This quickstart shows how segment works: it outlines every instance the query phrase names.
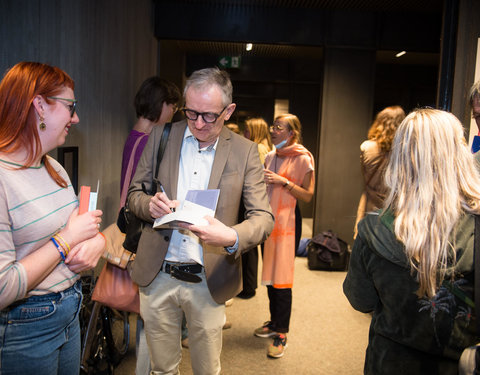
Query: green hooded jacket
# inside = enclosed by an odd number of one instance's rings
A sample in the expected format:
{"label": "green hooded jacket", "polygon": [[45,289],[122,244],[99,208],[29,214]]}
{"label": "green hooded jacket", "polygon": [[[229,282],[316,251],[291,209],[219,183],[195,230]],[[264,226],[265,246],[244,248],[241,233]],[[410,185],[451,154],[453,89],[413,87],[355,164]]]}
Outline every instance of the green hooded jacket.
{"label": "green hooded jacket", "polygon": [[364,374],[396,374],[457,374],[457,363],[463,349],[475,343],[475,318],[472,314],[473,310],[473,293],[474,215],[463,214],[457,223],[450,240],[456,252],[456,263],[448,267],[446,279],[432,299],[420,298],[416,295],[419,285],[411,271],[404,250],[404,246],[396,238],[392,229],[393,217],[376,213],[367,215],[359,224],[357,237],[354,243],[348,272],[343,285],[344,292],[352,306],[357,310],[366,313],[373,311],[365,362]]}

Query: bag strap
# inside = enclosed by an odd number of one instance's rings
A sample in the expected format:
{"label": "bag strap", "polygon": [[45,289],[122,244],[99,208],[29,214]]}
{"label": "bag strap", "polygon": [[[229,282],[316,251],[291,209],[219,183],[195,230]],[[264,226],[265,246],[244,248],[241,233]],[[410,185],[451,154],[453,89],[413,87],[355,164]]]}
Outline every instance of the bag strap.
{"label": "bag strap", "polygon": [[[155,178],[158,174],[159,167],[164,154],[168,139],[172,124],[170,121],[169,123],[165,124],[162,134],[162,137],[159,145],[159,149],[157,155],[157,160],[155,172],[154,177]],[[157,187],[156,186],[156,184],[152,184],[152,192],[153,190],[153,186]]]}
{"label": "bag strap", "polygon": [[[474,268],[475,266],[474,275],[474,288],[475,310],[476,317],[480,316],[480,247],[480,216],[475,214],[474,246]],[[476,330],[477,334],[477,337],[480,337],[480,324],[477,324]]]}
{"label": "bag strap", "polygon": [[[152,177],[151,191],[151,195],[155,195],[155,194],[157,190],[157,185],[155,181],[154,180],[158,174],[160,164],[164,154],[168,139],[172,124],[171,122],[165,124],[162,134],[157,155],[157,160],[156,165],[155,172]],[[143,185],[144,190],[145,192],[145,186]]]}
{"label": "bag strap", "polygon": [[135,156],[136,150],[139,144],[144,137],[149,136],[146,134],[144,134],[136,140],[134,146],[130,155],[129,161],[127,167],[123,184],[121,191],[120,204],[120,209],[125,205],[127,196],[128,188],[131,180],[133,169],[134,158]]}

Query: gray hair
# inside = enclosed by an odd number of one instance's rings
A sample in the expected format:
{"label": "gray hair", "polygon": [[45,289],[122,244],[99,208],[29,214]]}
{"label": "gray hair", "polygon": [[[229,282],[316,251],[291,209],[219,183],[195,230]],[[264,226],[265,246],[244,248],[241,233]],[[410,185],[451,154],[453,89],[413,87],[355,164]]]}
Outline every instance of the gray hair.
{"label": "gray hair", "polygon": [[189,88],[192,87],[196,89],[200,89],[207,88],[213,85],[217,86],[221,89],[222,93],[222,100],[224,107],[232,103],[232,95],[233,87],[228,73],[219,69],[217,66],[212,68],[207,68],[199,70],[193,72],[187,80],[184,90],[184,98],[186,98],[186,93]]}
{"label": "gray hair", "polygon": [[472,86],[469,93],[469,101],[471,106],[473,107],[473,104],[475,99],[480,100],[480,80],[476,82],[472,85]]}

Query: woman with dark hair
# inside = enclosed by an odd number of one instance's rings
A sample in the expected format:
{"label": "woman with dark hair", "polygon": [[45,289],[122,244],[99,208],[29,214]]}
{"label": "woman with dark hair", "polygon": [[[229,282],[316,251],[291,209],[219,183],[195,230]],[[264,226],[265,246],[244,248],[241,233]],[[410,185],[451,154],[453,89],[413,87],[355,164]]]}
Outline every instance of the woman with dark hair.
{"label": "woman with dark hair", "polygon": [[391,106],[385,108],[376,115],[375,119],[368,132],[368,140],[364,141],[360,147],[361,153],[360,158],[362,175],[364,179],[364,191],[360,199],[357,211],[357,216],[354,228],[354,239],[356,236],[358,223],[367,213],[381,208],[386,195],[386,188],[383,181],[385,169],[387,164],[392,142],[397,128],[405,117],[405,113],[400,106]]}
{"label": "woman with dark hair", "polygon": [[59,68],[35,62],[22,62],[11,68],[0,83],[0,328],[2,340],[0,354],[0,373],[5,374],[78,374],[80,370],[80,332],[78,316],[82,298],[79,272],[95,267],[104,250],[105,242],[98,230],[102,212],[97,210],[78,215],[78,201],[67,174],[60,164],[46,154],[63,144],[71,126],[79,122],[74,94],[74,81]]}
{"label": "woman with dark hair", "polygon": [[181,98],[181,94],[177,86],[173,83],[157,76],[153,76],[145,80],[141,85],[135,96],[134,103],[136,112],[137,120],[128,136],[123,150],[121,184],[122,188],[125,179],[125,175],[130,157],[132,153],[135,143],[139,140],[134,157],[132,176],[134,175],[140,157],[148,139],[148,137],[154,126],[162,125],[170,121],[177,110]]}
{"label": "woman with dark hair", "polygon": [[474,268],[474,215],[480,214],[480,176],[464,137],[464,128],[453,114],[441,110],[421,109],[409,114],[400,125],[394,139],[390,159],[385,172],[385,182],[388,192],[382,211],[367,214],[359,224],[347,275],[343,285],[344,292],[352,306],[363,313],[373,312],[364,369],[364,374],[457,374],[459,358],[464,348],[476,343],[475,329],[478,322],[473,311]]}
{"label": "woman with dark hair", "polygon": [[262,278],[262,284],[267,286],[271,319],[253,332],[258,337],[273,337],[274,341],[269,347],[267,353],[268,357],[277,358],[283,356],[287,343],[286,335],[289,330],[292,302],[292,292],[296,243],[295,232],[295,210],[297,199],[308,202],[312,199],[314,191],[314,162],[312,154],[301,144],[301,124],[297,116],[290,114],[284,114],[276,118],[270,129],[273,143],[277,149],[268,154],[265,161],[265,180],[271,206],[275,216],[275,226],[270,236],[264,243]]}

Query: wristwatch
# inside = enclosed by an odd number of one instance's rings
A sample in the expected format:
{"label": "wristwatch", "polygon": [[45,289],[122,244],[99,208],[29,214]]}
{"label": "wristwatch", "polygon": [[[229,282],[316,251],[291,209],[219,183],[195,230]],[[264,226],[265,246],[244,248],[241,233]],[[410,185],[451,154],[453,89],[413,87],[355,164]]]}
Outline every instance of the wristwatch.
{"label": "wristwatch", "polygon": [[283,184],[283,187],[285,187],[289,186],[290,182],[287,178],[287,182]]}

